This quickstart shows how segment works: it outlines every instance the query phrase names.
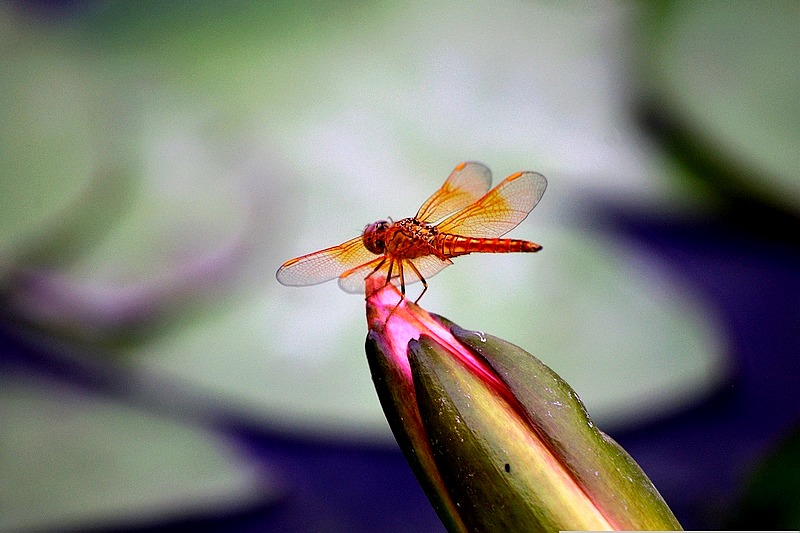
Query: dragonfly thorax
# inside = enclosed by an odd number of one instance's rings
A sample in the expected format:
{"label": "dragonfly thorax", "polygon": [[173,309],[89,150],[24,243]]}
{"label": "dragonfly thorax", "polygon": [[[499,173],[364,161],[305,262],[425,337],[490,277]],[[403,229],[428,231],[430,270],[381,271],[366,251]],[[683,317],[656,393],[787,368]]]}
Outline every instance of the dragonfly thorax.
{"label": "dragonfly thorax", "polygon": [[431,247],[439,231],[433,226],[412,217],[393,222],[389,221],[378,221],[366,227],[362,236],[362,241],[365,247],[374,254],[392,256],[397,259],[410,259],[431,253]]}

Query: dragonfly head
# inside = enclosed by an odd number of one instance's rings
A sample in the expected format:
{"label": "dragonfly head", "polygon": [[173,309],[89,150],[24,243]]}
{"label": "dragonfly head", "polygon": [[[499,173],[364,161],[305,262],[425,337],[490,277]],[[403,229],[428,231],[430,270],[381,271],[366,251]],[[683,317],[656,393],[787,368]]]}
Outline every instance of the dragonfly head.
{"label": "dragonfly head", "polygon": [[384,254],[386,249],[385,240],[385,236],[386,230],[390,227],[391,223],[387,220],[380,220],[366,226],[363,233],[362,240],[365,247],[371,252],[378,255]]}

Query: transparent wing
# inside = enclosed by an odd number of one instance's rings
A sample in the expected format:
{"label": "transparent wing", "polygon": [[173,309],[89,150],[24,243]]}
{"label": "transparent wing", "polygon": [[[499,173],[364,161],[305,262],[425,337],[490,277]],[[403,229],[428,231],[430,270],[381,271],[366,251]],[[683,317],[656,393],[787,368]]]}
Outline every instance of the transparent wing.
{"label": "transparent wing", "polygon": [[424,222],[436,222],[449,214],[459,210],[471,204],[486,193],[489,189],[491,184],[491,173],[488,168],[477,162],[465,162],[457,165],[445,182],[421,207],[417,213],[416,218]]}
{"label": "transparent wing", "polygon": [[534,172],[519,172],[508,177],[471,205],[447,218],[437,225],[437,229],[441,232],[479,238],[495,238],[503,235],[521,223],[537,204],[543,195],[547,185],[546,177]]}
{"label": "transparent wing", "polygon": [[384,255],[377,258],[373,254],[373,260],[363,264],[354,267],[342,273],[338,281],[339,287],[346,292],[351,293],[365,293],[365,279],[374,271],[379,275],[386,277],[388,270],[388,260],[376,271],[378,267],[384,259]]}
{"label": "transparent wing", "polygon": [[[449,259],[443,260],[434,255],[427,255],[410,260],[416,267],[425,279],[428,280],[446,267],[454,263]],[[407,284],[419,281],[419,278],[412,269],[405,267],[403,272]]]}
{"label": "transparent wing", "polygon": [[[388,257],[381,265],[382,256],[368,263],[356,267],[342,274],[338,282],[341,289],[351,293],[365,293],[365,279],[372,273],[385,281],[388,275],[389,263]],[[427,255],[410,260],[424,278],[428,279],[452,263],[449,259],[442,260],[434,255]],[[416,272],[405,263],[402,270],[405,286],[421,280]],[[396,263],[392,266],[392,276],[390,282],[400,288],[400,271]],[[376,269],[380,263],[380,268]]]}
{"label": "transparent wing", "polygon": [[376,256],[364,247],[361,235],[339,245],[289,260],[278,269],[276,277],[281,284],[291,286],[304,286],[317,284],[337,278],[345,271],[374,260]]}

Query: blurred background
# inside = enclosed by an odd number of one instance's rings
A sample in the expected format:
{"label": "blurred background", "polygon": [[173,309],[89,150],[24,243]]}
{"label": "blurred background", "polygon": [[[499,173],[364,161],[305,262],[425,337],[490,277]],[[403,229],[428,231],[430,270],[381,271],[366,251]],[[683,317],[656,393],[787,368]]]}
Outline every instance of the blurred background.
{"label": "blurred background", "polygon": [[444,531],[397,447],[380,410],[362,350],[366,332],[363,299],[342,293],[334,283],[305,288],[282,287],[273,275],[284,260],[350,239],[376,218],[411,216],[461,160],[482,161],[494,171],[495,182],[520,169],[547,175],[549,187],[540,205],[511,235],[543,244],[539,255],[467,256],[433,279],[422,305],[466,328],[481,329],[520,345],[557,371],[577,390],[595,421],[637,459],[686,529],[788,529],[800,527],[800,126],[800,2],[424,2],[102,2],[66,1],[0,2],[0,531],[362,531]]}

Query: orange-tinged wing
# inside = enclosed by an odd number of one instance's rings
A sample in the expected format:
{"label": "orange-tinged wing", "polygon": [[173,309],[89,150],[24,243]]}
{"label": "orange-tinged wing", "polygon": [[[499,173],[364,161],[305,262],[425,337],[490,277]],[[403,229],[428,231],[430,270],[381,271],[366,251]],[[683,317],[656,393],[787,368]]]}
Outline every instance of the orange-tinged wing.
{"label": "orange-tinged wing", "polygon": [[488,168],[477,162],[465,162],[457,165],[445,182],[421,207],[417,213],[416,218],[424,222],[434,222],[471,204],[486,193],[489,189],[491,184],[491,173]]}
{"label": "orange-tinged wing", "polygon": [[493,238],[502,236],[522,222],[541,199],[547,185],[546,177],[534,172],[519,172],[508,177],[471,205],[443,220],[437,227],[441,232],[479,238]]}
{"label": "orange-tinged wing", "polygon": [[338,277],[348,270],[381,257],[372,253],[364,247],[361,235],[339,245],[289,260],[278,269],[276,277],[281,284],[292,286],[304,286],[318,284]]}
{"label": "orange-tinged wing", "polygon": [[[342,274],[338,282],[341,289],[350,293],[363,293],[365,289],[365,278],[373,272],[381,279],[385,280],[388,274],[389,262],[388,257],[377,271],[375,270],[383,258],[382,256],[370,262],[356,267]],[[419,257],[410,260],[423,276],[426,280],[453,263],[448,259],[442,260],[433,254]],[[420,281],[419,277],[411,267],[404,263],[402,271],[405,286]],[[400,288],[400,270],[396,262],[392,268],[392,274],[391,283]]]}

